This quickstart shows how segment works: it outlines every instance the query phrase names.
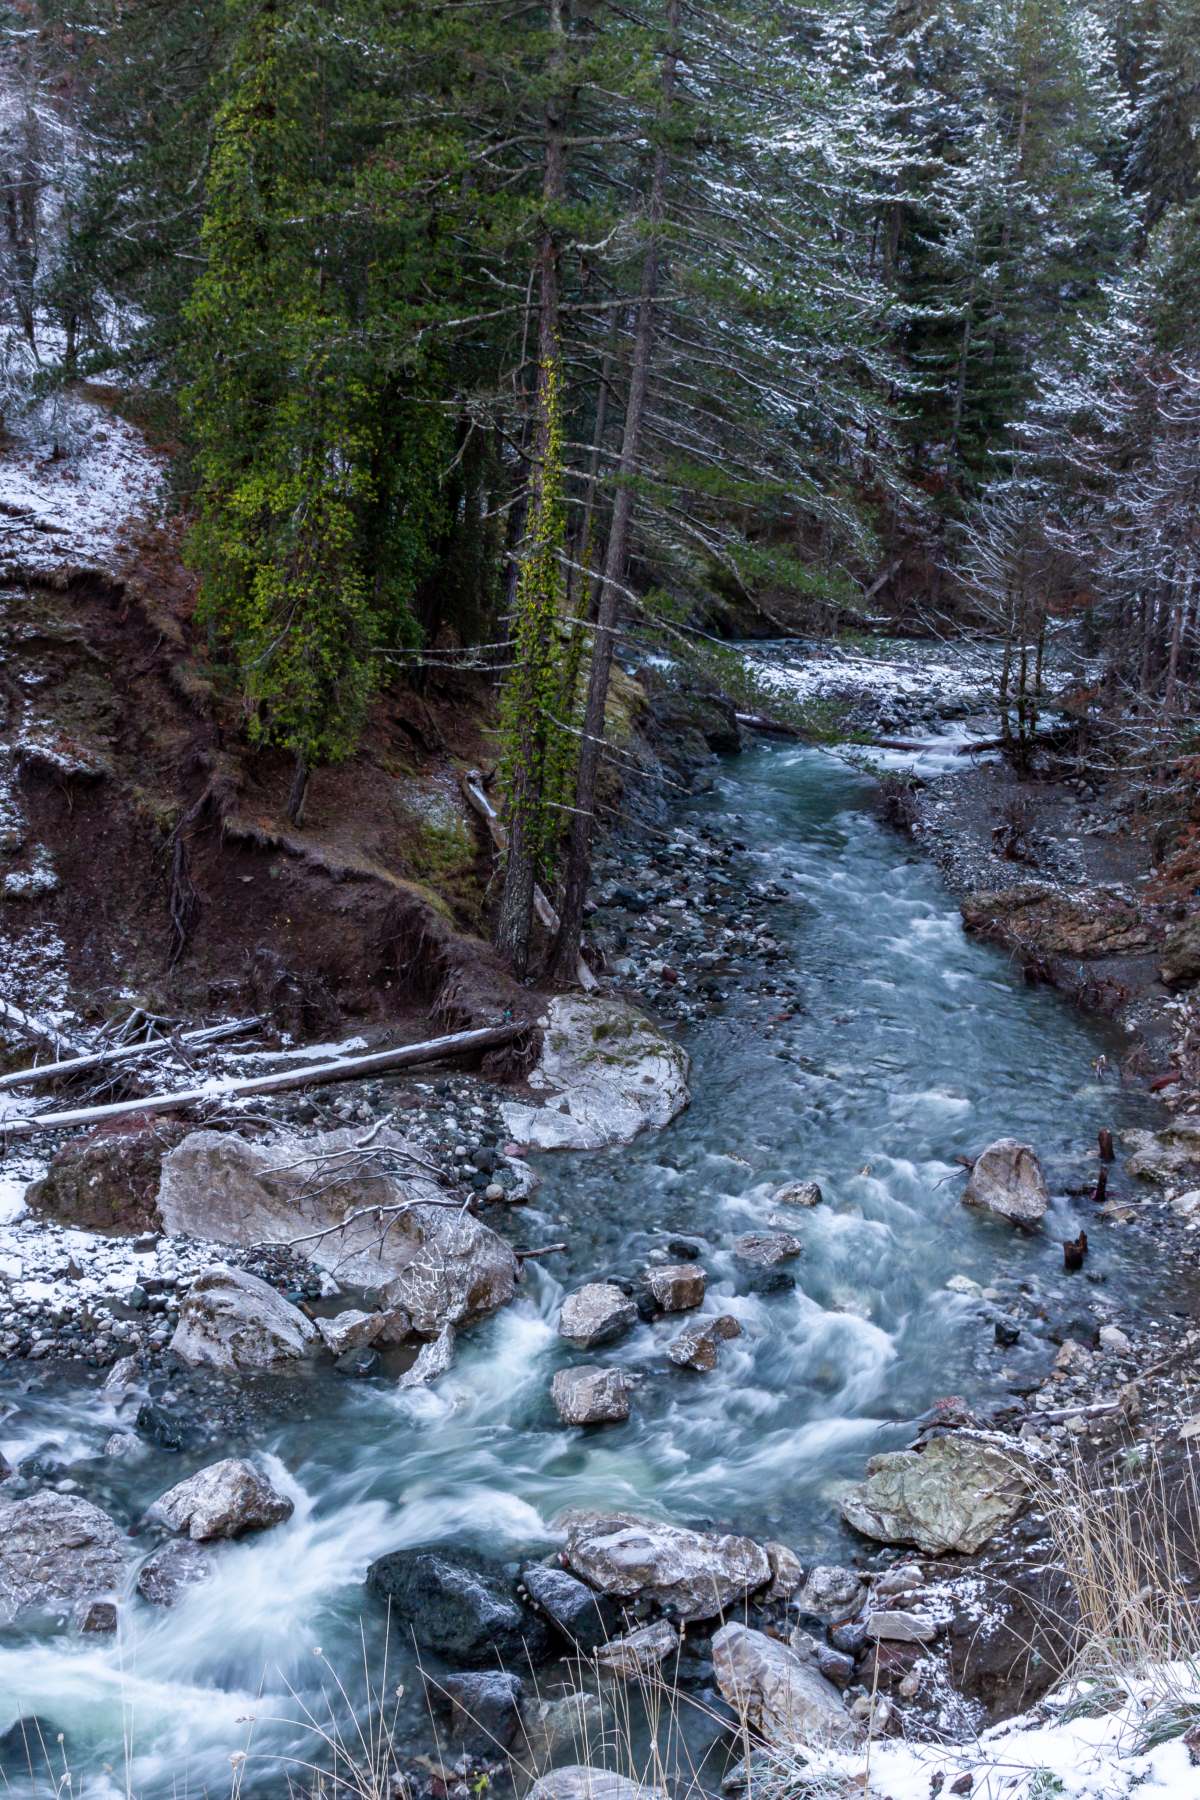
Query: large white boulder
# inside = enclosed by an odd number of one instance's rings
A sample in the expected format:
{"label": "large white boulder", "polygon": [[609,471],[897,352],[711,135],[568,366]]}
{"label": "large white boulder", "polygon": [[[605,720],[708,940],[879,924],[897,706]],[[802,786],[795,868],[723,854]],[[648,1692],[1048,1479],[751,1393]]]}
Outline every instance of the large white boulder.
{"label": "large white boulder", "polygon": [[566,1535],[565,1552],[568,1568],[601,1592],[622,1599],[642,1598],[655,1601],[681,1619],[709,1619],[769,1583],[772,1572],[766,1550],[747,1537],[699,1532],[627,1514],[604,1514],[588,1511],[570,1511],[560,1521]]}
{"label": "large white boulder", "polygon": [[245,1271],[220,1264],[204,1272],[192,1284],[183,1300],[170,1348],[183,1361],[193,1366],[209,1366],[227,1373],[281,1370],[301,1360],[321,1345],[320,1333],[308,1318],[267,1283]]}
{"label": "large white boulder", "polygon": [[840,1504],[843,1518],[862,1534],[885,1543],[914,1545],[929,1554],[974,1553],[1024,1509],[1030,1500],[1030,1472],[1027,1457],[1013,1444],[992,1436],[961,1431],[931,1440],[921,1451],[906,1450],[881,1454],[867,1463],[867,1479],[844,1493]]}
{"label": "large white boulder", "polygon": [[262,1472],[245,1459],[226,1458],[203,1469],[173,1486],[150,1507],[148,1516],[199,1542],[222,1538],[235,1538],[286,1520],[295,1509],[292,1500],[277,1490]]}
{"label": "large white boulder", "polygon": [[533,1100],[508,1102],[501,1110],[510,1137],[537,1149],[595,1149],[629,1142],[644,1129],[665,1127],[688,1103],[688,1057],[683,1048],[669,1039],[640,1010],[613,998],[570,994],[553,997],[543,1023],[543,1046],[539,1060],[527,1078]]}
{"label": "large white boulder", "polygon": [[988,1145],[975,1161],[962,1196],[964,1205],[980,1208],[1019,1226],[1031,1228],[1039,1224],[1049,1206],[1050,1198],[1041,1164],[1033,1148],[1012,1138],[1002,1138]]}

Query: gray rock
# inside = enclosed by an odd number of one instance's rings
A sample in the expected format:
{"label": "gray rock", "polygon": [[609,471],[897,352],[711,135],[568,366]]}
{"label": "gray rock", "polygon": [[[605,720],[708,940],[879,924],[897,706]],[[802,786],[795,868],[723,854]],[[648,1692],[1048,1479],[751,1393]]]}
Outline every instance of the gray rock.
{"label": "gray rock", "polygon": [[[348,1130],[265,1143],[211,1130],[192,1133],[164,1159],[158,1206],[167,1231],[243,1245],[308,1237],[303,1253],[341,1280],[380,1290],[386,1307],[403,1309],[420,1335],[434,1336],[445,1323],[463,1324],[493,1311],[513,1298],[520,1270],[506,1242],[458,1205],[448,1205],[446,1192],[414,1162],[409,1142],[395,1131],[383,1130],[372,1139],[369,1162],[357,1150],[359,1134]],[[381,1232],[376,1213],[388,1212],[388,1229]]]}
{"label": "gray rock", "polygon": [[348,1352],[373,1345],[387,1326],[389,1315],[383,1312],[367,1312],[347,1310],[331,1317],[318,1317],[315,1322],[325,1346],[335,1358],[340,1358]]}
{"label": "gray rock", "polygon": [[928,1644],[937,1637],[937,1626],[933,1619],[926,1615],[902,1610],[879,1609],[869,1612],[866,1621],[867,1636],[873,1640],[915,1644]]}
{"label": "gray rock", "polygon": [[637,1323],[637,1309],[632,1299],[613,1283],[590,1283],[568,1296],[563,1303],[558,1326],[559,1334],[583,1349],[590,1349],[616,1340]]}
{"label": "gray rock", "polygon": [[170,1348],[181,1360],[194,1366],[210,1366],[226,1373],[282,1370],[309,1355],[321,1341],[316,1327],[269,1284],[242,1270],[219,1264],[197,1278],[184,1298]]}
{"label": "gray rock", "polygon": [[810,1614],[826,1622],[847,1620],[859,1612],[866,1599],[866,1586],[856,1571],[838,1565],[815,1565],[809,1572],[800,1590],[795,1596],[794,1604],[801,1613]]}
{"label": "gray rock", "polygon": [[26,1615],[47,1614],[62,1616],[86,1600],[104,1598],[121,1582],[125,1561],[125,1538],[110,1516],[79,1496],[43,1489],[26,1498],[0,1504],[0,1625],[11,1625]]}
{"label": "gray rock", "polygon": [[464,1550],[444,1551],[438,1545],[390,1552],[369,1565],[367,1587],[388,1605],[393,1630],[399,1628],[406,1641],[412,1633],[420,1647],[469,1665],[494,1664],[498,1659],[521,1664],[538,1659],[549,1649],[549,1633],[544,1623],[521,1605],[501,1564]]}
{"label": "gray rock", "polygon": [[840,1511],[848,1523],[867,1536],[887,1543],[912,1544],[929,1554],[973,1553],[1024,1510],[1030,1498],[1028,1462],[1014,1443],[964,1431],[932,1439],[920,1453],[909,1450],[878,1455],[867,1464],[867,1479],[843,1495]]}
{"label": "gray rock", "polygon": [[1048,1208],[1050,1199],[1040,1161],[1032,1147],[1012,1138],[1002,1138],[987,1146],[975,1161],[962,1196],[964,1205],[980,1208],[1008,1221],[1028,1228],[1038,1224]]}
{"label": "gray rock", "polygon": [[585,1765],[571,1765],[552,1770],[538,1779],[528,1790],[527,1800],[667,1800],[666,1791],[659,1787],[641,1784],[603,1769]]}
{"label": "gray rock", "polygon": [[118,1610],[114,1601],[108,1599],[84,1598],[77,1603],[72,1620],[74,1628],[82,1634],[103,1636],[115,1633],[118,1627]]}
{"label": "gray rock", "polygon": [[595,1149],[629,1142],[644,1129],[666,1126],[688,1103],[688,1058],[682,1047],[665,1037],[642,1012],[622,1001],[600,996],[562,995],[551,999],[543,1025],[543,1047],[537,1064],[527,1078],[536,1103],[508,1102],[500,1109],[511,1138],[539,1149]]}
{"label": "gray rock", "polygon": [[654,1601],[681,1619],[708,1619],[770,1582],[770,1562],[763,1548],[746,1537],[702,1533],[641,1518],[636,1515],[570,1511],[560,1521],[566,1536],[565,1553],[569,1568],[599,1591],[621,1599],[639,1598]]}
{"label": "gray rock", "polygon": [[423,1345],[412,1365],[399,1378],[397,1386],[403,1391],[424,1387],[448,1371],[453,1364],[456,1342],[454,1325],[446,1324],[436,1337]]}
{"label": "gray rock", "polygon": [[651,1297],[659,1311],[671,1313],[689,1310],[699,1306],[703,1302],[706,1285],[706,1273],[700,1265],[691,1262],[649,1267],[644,1271],[643,1279]]}
{"label": "gray rock", "polygon": [[102,1392],[112,1394],[120,1394],[140,1383],[140,1373],[136,1356],[127,1356],[120,1359],[112,1365],[102,1385]]}
{"label": "gray rock", "polygon": [[227,1458],[210,1465],[173,1486],[148,1509],[147,1517],[199,1542],[220,1538],[235,1538],[286,1520],[294,1511],[294,1502],[278,1491],[254,1465],[243,1459]]}
{"label": "gray rock", "polygon": [[512,1774],[519,1793],[529,1783],[524,1771],[529,1770],[535,1777],[565,1754],[583,1755],[607,1742],[614,1723],[611,1707],[596,1693],[576,1689],[559,1694],[539,1694],[537,1698],[526,1702],[522,1710],[521,1733],[517,1743]]}
{"label": "gray rock", "polygon": [[771,1197],[772,1205],[787,1205],[810,1208],[823,1202],[823,1192],[816,1182],[811,1180],[787,1183],[776,1190]]}
{"label": "gray rock", "polygon": [[613,1639],[595,1651],[593,1661],[601,1670],[625,1680],[635,1680],[660,1668],[665,1661],[678,1652],[681,1640],[678,1632],[668,1620],[660,1619]]}
{"label": "gray rock", "polygon": [[1180,1178],[1190,1181],[1200,1167],[1200,1116],[1182,1115],[1175,1118],[1161,1131],[1135,1129],[1122,1132],[1121,1140],[1127,1151],[1125,1167],[1129,1174],[1163,1184]]}
{"label": "gray rock", "polygon": [[690,1321],[667,1347],[667,1355],[674,1364],[703,1372],[710,1372],[717,1367],[720,1342],[741,1336],[741,1324],[729,1314]]}
{"label": "gray rock", "polygon": [[1200,910],[1193,913],[1171,931],[1163,947],[1160,973],[1164,984],[1170,987],[1188,987],[1200,980]]}
{"label": "gray rock", "polygon": [[769,1541],[764,1545],[771,1571],[771,1582],[764,1595],[766,1600],[790,1600],[804,1583],[804,1568],[799,1558],[791,1548],[777,1541]]}
{"label": "gray rock", "polygon": [[522,1681],[514,1674],[497,1670],[448,1674],[439,1681],[436,1691],[448,1708],[451,1737],[470,1753],[493,1758],[511,1745],[521,1723]]}
{"label": "gray rock", "polygon": [[140,1567],[136,1582],[137,1592],[149,1603],[166,1607],[174,1606],[187,1588],[209,1578],[213,1571],[210,1554],[188,1538],[172,1539],[159,1546]]}
{"label": "gray rock", "polygon": [[873,1585],[873,1595],[887,1597],[899,1595],[921,1589],[925,1584],[924,1573],[920,1565],[912,1562],[898,1564],[879,1575]]}
{"label": "gray rock", "polygon": [[799,1256],[803,1250],[803,1241],[788,1232],[747,1232],[734,1239],[732,1249],[737,1260],[752,1268],[772,1268],[782,1262]]}
{"label": "gray rock", "polygon": [[862,1730],[846,1711],[840,1692],[812,1664],[787,1645],[739,1623],[724,1625],[712,1639],[713,1663],[720,1692],[749,1728],[769,1743],[791,1748],[798,1745],[851,1747],[861,1739]]}
{"label": "gray rock", "polygon": [[581,1365],[556,1372],[551,1385],[551,1398],[561,1420],[568,1425],[583,1425],[625,1421],[630,1414],[630,1387],[623,1370],[595,1365]]}
{"label": "gray rock", "polygon": [[611,1597],[600,1594],[564,1569],[544,1564],[531,1564],[522,1571],[522,1580],[532,1602],[566,1638],[582,1651],[587,1652],[619,1635],[623,1627],[621,1609]]}

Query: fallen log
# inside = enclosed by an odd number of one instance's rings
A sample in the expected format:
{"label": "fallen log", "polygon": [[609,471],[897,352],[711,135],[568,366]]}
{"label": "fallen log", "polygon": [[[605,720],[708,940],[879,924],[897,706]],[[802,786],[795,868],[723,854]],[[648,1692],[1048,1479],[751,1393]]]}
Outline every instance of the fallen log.
{"label": "fallen log", "polygon": [[158,1037],[138,1043],[80,1055],[61,1061],[39,1065],[0,1076],[0,1091],[35,1083],[65,1079],[89,1071],[143,1058],[181,1047],[196,1049],[242,1034],[261,1023],[261,1018],[255,1017],[186,1032],[174,1037]]}
{"label": "fallen log", "polygon": [[749,729],[770,735],[776,735],[798,740],[804,738],[804,732],[797,726],[759,714],[736,712],[735,716],[737,723]]}
{"label": "fallen log", "polygon": [[[505,829],[485,793],[480,770],[470,770],[461,777],[461,789],[469,805],[484,820],[496,849],[503,853],[507,845]],[[540,922],[552,937],[558,933],[560,922],[558,913],[540,886],[535,883],[533,897],[534,909]],[[576,973],[579,984],[585,991],[593,991],[597,985],[596,978],[581,955],[578,960]]]}
{"label": "fallen log", "polygon": [[79,1054],[79,1047],[63,1034],[51,1023],[26,1012],[15,1005],[0,999],[0,1027],[6,1027],[33,1041],[48,1046],[56,1056],[60,1057],[65,1053]]}
{"label": "fallen log", "polygon": [[0,1143],[34,1134],[92,1126],[136,1114],[150,1114],[177,1111],[212,1102],[286,1091],[365,1076],[514,1041],[527,1027],[512,1023],[466,1030],[417,1043],[258,1077],[213,1079],[198,1087],[90,1107],[42,1114],[0,1122]]}

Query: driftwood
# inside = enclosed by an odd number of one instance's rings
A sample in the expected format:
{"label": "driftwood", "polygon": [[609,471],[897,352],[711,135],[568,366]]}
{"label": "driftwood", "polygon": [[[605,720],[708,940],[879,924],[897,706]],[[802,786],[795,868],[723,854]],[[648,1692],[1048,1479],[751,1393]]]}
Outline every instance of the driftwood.
{"label": "driftwood", "polygon": [[253,1078],[210,1081],[200,1087],[142,1097],[133,1100],[3,1121],[0,1125],[0,1141],[42,1133],[90,1126],[138,1114],[170,1112],[245,1096],[274,1093],[365,1076],[440,1058],[508,1043],[518,1037],[527,1027],[513,1023],[461,1031],[418,1043]]}
{"label": "driftwood", "polygon": [[39,1065],[0,1076],[0,1091],[24,1085],[65,1079],[81,1073],[180,1049],[197,1049],[244,1033],[262,1022],[259,1017],[251,1017],[216,1026],[186,1032],[174,1037],[158,1037],[136,1043],[79,1055],[63,1061]]}
{"label": "driftwood", "polygon": [[764,715],[738,712],[735,716],[737,723],[751,730],[770,735],[776,735],[798,740],[804,738],[805,734],[799,727]]}
{"label": "driftwood", "polygon": [[[480,770],[470,770],[461,777],[461,789],[469,805],[485,822],[495,848],[502,853],[506,849],[507,841],[504,827],[486,795]],[[560,922],[558,913],[540,886],[535,883],[533,898],[534,909],[541,924],[552,937],[558,933]],[[576,977],[584,991],[593,991],[597,985],[596,978],[581,955],[577,960]]]}
{"label": "driftwood", "polygon": [[61,1057],[64,1053],[79,1054],[79,1048],[50,1022],[25,1012],[15,1005],[0,999],[0,1027],[5,1027],[32,1041],[45,1045],[51,1049],[55,1056]]}

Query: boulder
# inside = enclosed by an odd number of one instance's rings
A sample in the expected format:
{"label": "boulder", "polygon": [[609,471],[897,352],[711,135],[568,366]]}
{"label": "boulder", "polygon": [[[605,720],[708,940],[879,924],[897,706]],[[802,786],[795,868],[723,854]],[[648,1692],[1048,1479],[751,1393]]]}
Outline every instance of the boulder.
{"label": "boulder", "polygon": [[309,1319],[266,1282],[242,1270],[218,1264],[194,1280],[183,1301],[170,1348],[183,1361],[193,1366],[209,1366],[226,1373],[281,1370],[300,1361],[320,1344],[320,1335]]}
{"label": "boulder", "polygon": [[30,1185],[25,1194],[26,1206],[37,1216],[54,1219],[65,1226],[110,1235],[136,1234],[159,1227],[157,1201],[163,1158],[184,1134],[184,1128],[143,1114],[102,1127],[84,1138],[70,1140],[54,1154],[45,1175]]}
{"label": "boulder", "polygon": [[[517,1260],[502,1238],[449,1199],[444,1189],[421,1166],[405,1137],[386,1129],[373,1136],[369,1151],[358,1150],[360,1135],[348,1130],[263,1142],[216,1131],[193,1132],[164,1159],[158,1205],[167,1231],[240,1245],[305,1238],[303,1254],[344,1281],[380,1290],[385,1306],[404,1310],[418,1335],[435,1336],[445,1323],[462,1324],[490,1313],[513,1298],[519,1273]],[[380,1230],[378,1209],[388,1213],[387,1230]]]}
{"label": "boulder", "polygon": [[866,1587],[856,1570],[834,1565],[814,1565],[795,1597],[795,1605],[800,1613],[814,1616],[826,1623],[850,1619],[858,1613],[866,1598]]}
{"label": "boulder", "polygon": [[771,1196],[771,1204],[810,1208],[823,1202],[823,1194],[821,1188],[814,1180],[792,1182],[779,1187]]}
{"label": "boulder", "polygon": [[209,1553],[187,1538],[171,1539],[158,1547],[141,1566],[136,1581],[137,1592],[149,1603],[165,1607],[175,1606],[187,1588],[208,1579],[212,1573],[212,1561]]}
{"label": "boulder", "polygon": [[1161,979],[1168,987],[1190,987],[1200,980],[1200,910],[1190,915],[1169,934],[1163,948],[1160,970]]}
{"label": "boulder", "polygon": [[42,1490],[26,1498],[0,1504],[0,1625],[10,1625],[27,1615],[44,1614],[63,1616],[93,1598],[103,1598],[121,1582],[125,1563],[125,1536],[105,1512],[78,1495]]}
{"label": "boulder", "polygon": [[607,1368],[596,1365],[581,1365],[574,1368],[559,1370],[552,1380],[551,1398],[561,1420],[567,1425],[583,1425],[625,1421],[630,1414],[630,1388],[626,1375],[618,1368]]}
{"label": "boulder", "polygon": [[845,1520],[864,1535],[885,1543],[913,1545],[929,1554],[974,1553],[1024,1510],[1030,1498],[1028,1461],[1013,1442],[966,1431],[933,1438],[921,1452],[907,1450],[882,1454],[868,1461],[866,1480],[847,1491],[839,1507]]}
{"label": "boulder", "polygon": [[614,1600],[597,1592],[565,1570],[548,1564],[531,1564],[522,1571],[521,1579],[529,1600],[550,1623],[581,1652],[589,1652],[620,1634],[623,1628],[622,1610]]}
{"label": "boulder", "polygon": [[667,1800],[666,1791],[659,1787],[642,1784],[600,1768],[576,1764],[555,1769],[539,1778],[528,1790],[526,1800]]}
{"label": "boulder", "polygon": [[723,1696],[750,1729],[771,1744],[790,1748],[798,1745],[852,1747],[861,1739],[862,1729],[847,1712],[841,1694],[814,1666],[788,1645],[738,1623],[727,1623],[713,1636],[712,1655],[717,1682]]}
{"label": "boulder", "polygon": [[365,1312],[354,1310],[346,1310],[332,1317],[318,1317],[315,1322],[325,1346],[336,1359],[351,1351],[368,1347],[376,1342],[389,1323],[389,1315],[384,1312]]}
{"label": "boulder", "polygon": [[242,1459],[230,1458],[216,1462],[173,1486],[149,1508],[147,1517],[199,1542],[220,1538],[236,1538],[281,1522],[293,1515],[293,1500],[280,1493],[254,1465]]}
{"label": "boulder", "polygon": [[607,1740],[614,1724],[612,1710],[598,1694],[578,1689],[571,1689],[565,1692],[548,1695],[543,1693],[523,1706],[520,1737],[516,1747],[513,1777],[518,1793],[529,1784],[528,1770],[535,1778],[558,1758],[569,1753],[578,1754]]}
{"label": "boulder", "polygon": [[742,1263],[753,1268],[772,1268],[782,1262],[798,1256],[803,1252],[803,1242],[792,1234],[783,1232],[748,1232],[735,1237],[732,1248],[734,1256]]}
{"label": "boulder", "polygon": [[1200,1115],[1180,1115],[1161,1130],[1133,1129],[1122,1132],[1121,1140],[1127,1151],[1125,1167],[1129,1174],[1163,1184],[1182,1178],[1191,1182],[1200,1168]]}
{"label": "boulder", "polygon": [[644,1270],[642,1279],[656,1307],[660,1312],[671,1313],[694,1309],[703,1302],[706,1285],[706,1273],[699,1264],[689,1262],[657,1266],[651,1265]]}
{"label": "boulder", "polygon": [[502,1565],[471,1552],[433,1546],[394,1551],[375,1560],[368,1569],[367,1586],[388,1605],[393,1628],[399,1628],[407,1640],[411,1632],[420,1647],[469,1665],[514,1661],[523,1664],[540,1658],[549,1647],[549,1634],[543,1622],[522,1606]]}
{"label": "boulder", "polygon": [[869,1612],[866,1621],[867,1636],[873,1640],[912,1644],[929,1644],[937,1637],[937,1624],[928,1615],[897,1609],[880,1609]]}
{"label": "boulder", "polygon": [[534,1096],[532,1103],[510,1101],[501,1107],[506,1129],[513,1139],[539,1149],[595,1149],[629,1142],[644,1129],[665,1127],[688,1103],[688,1058],[684,1050],[661,1033],[643,1013],[622,1001],[603,996],[561,995],[551,999],[543,1024],[543,1047],[538,1061],[526,1080]]}
{"label": "boulder", "polygon": [[456,1338],[454,1326],[447,1323],[435,1338],[423,1345],[412,1365],[401,1375],[397,1385],[402,1391],[424,1387],[448,1371],[454,1360]]}
{"label": "boulder", "polygon": [[978,892],[964,898],[960,906],[967,931],[1034,953],[1081,959],[1136,954],[1152,949],[1158,933],[1122,896],[1099,893],[1069,894],[1043,884],[1029,884],[1011,888]]}
{"label": "boulder", "polygon": [[741,1324],[730,1315],[720,1315],[714,1318],[699,1319],[689,1322],[667,1348],[668,1358],[677,1365],[702,1372],[709,1372],[716,1368],[720,1343],[741,1336]]}
{"label": "boulder", "polygon": [[764,1595],[765,1600],[790,1600],[802,1586],[804,1579],[804,1568],[799,1558],[790,1547],[777,1541],[769,1541],[764,1544],[771,1572],[771,1582]]}
{"label": "boulder", "polygon": [[710,1618],[769,1583],[772,1573],[765,1549],[746,1537],[699,1532],[646,1519],[633,1514],[570,1511],[559,1521],[565,1532],[565,1556],[571,1570],[601,1592],[620,1599],[650,1599],[684,1620]]}
{"label": "boulder", "polygon": [[582,1349],[589,1349],[615,1341],[637,1323],[637,1309],[632,1299],[613,1283],[599,1282],[587,1284],[568,1296],[563,1302],[558,1325],[559,1334]]}
{"label": "boulder", "polygon": [[1040,1162],[1032,1147],[1012,1138],[1002,1138],[988,1145],[975,1161],[962,1196],[963,1205],[980,1208],[1019,1226],[1032,1228],[1040,1222],[1049,1206],[1050,1198]]}
{"label": "boulder", "polygon": [[680,1634],[667,1619],[659,1619],[611,1640],[594,1652],[593,1661],[598,1668],[621,1679],[635,1681],[642,1677],[653,1674],[668,1658],[677,1654],[680,1647]]}
{"label": "boulder", "polygon": [[521,1723],[522,1681],[514,1674],[498,1670],[449,1673],[438,1682],[435,1690],[448,1710],[451,1737],[471,1754],[492,1758],[510,1746]]}

